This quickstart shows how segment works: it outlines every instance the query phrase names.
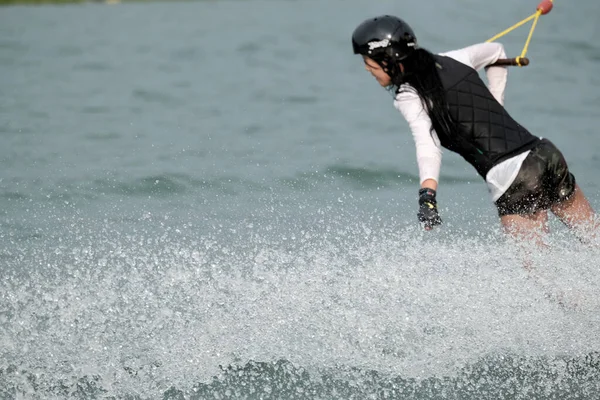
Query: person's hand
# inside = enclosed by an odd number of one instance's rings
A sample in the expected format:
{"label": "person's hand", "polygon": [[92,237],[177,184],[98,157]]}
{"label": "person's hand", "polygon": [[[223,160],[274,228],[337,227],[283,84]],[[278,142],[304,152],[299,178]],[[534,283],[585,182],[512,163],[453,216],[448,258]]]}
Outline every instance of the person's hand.
{"label": "person's hand", "polygon": [[435,226],[440,225],[442,221],[438,213],[436,197],[436,191],[432,189],[428,188],[423,188],[419,190],[419,211],[417,215],[419,220],[423,225],[426,230],[431,230]]}

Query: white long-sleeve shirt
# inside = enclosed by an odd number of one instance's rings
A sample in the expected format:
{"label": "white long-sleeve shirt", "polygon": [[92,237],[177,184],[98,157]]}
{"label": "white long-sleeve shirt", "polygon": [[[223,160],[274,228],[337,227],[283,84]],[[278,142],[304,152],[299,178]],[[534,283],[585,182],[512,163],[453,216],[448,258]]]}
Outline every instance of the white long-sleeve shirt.
{"label": "white long-sleeve shirt", "polygon": [[[440,142],[436,133],[431,130],[431,121],[425,110],[417,93],[410,89],[410,85],[403,85],[400,92],[394,100],[394,106],[401,112],[408,123],[414,139],[420,180],[421,183],[428,179],[433,179],[438,183],[442,157],[442,152]],[[440,54],[440,55],[450,57],[478,71],[499,59],[506,57],[503,45],[498,43],[481,43],[464,48]],[[497,200],[513,182],[520,169],[522,162],[529,152],[524,152],[493,167],[486,176],[486,181],[493,201]],[[497,66],[485,69],[488,82],[488,88],[496,100],[502,105],[504,104],[504,95],[507,79],[507,67]]]}

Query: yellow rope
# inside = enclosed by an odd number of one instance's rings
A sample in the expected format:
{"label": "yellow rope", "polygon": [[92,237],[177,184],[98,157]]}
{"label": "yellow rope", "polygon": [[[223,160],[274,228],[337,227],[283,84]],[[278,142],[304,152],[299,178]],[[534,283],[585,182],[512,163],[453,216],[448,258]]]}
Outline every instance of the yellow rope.
{"label": "yellow rope", "polygon": [[[485,42],[492,42],[516,29],[529,21],[533,19],[532,26],[525,44],[520,56],[516,57],[516,61],[518,66],[522,66],[521,61],[525,56],[527,52],[533,33],[535,29],[540,16],[544,13],[542,11],[539,7],[535,13],[514,25],[491,38]],[[549,1],[553,4],[553,0]]]}
{"label": "yellow rope", "polygon": [[525,57],[527,51],[534,31],[540,16],[542,15],[542,11],[538,10],[535,15],[535,17],[526,42],[520,57],[522,58]]}
{"label": "yellow rope", "polygon": [[487,40],[486,42],[492,42],[505,35],[509,33],[515,29],[521,26],[537,16],[537,12],[521,21],[507,29],[493,37]]}

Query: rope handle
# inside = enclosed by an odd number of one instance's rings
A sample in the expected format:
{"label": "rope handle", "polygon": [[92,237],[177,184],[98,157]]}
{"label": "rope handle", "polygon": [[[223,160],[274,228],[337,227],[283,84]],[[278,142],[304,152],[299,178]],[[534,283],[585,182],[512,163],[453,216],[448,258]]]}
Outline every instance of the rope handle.
{"label": "rope handle", "polygon": [[488,65],[488,67],[495,66],[519,66],[521,67],[529,65],[530,62],[528,58],[524,57],[517,57],[513,58],[503,59],[498,59],[497,61],[492,64]]}
{"label": "rope handle", "polygon": [[538,5],[535,13],[486,41],[487,42],[492,42],[505,35],[533,19],[533,22],[528,37],[521,54],[519,57],[507,59],[500,59],[488,66],[520,66],[520,67],[529,65],[529,59],[525,57],[534,31],[540,16],[547,14],[553,9],[553,0],[542,0]]}

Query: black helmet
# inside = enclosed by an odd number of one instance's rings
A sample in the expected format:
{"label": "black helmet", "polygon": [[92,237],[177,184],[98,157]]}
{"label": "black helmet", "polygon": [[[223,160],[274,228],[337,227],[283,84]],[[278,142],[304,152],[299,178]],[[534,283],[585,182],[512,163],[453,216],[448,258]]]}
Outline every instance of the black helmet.
{"label": "black helmet", "polygon": [[381,65],[382,61],[395,64],[409,56],[414,50],[418,48],[415,35],[411,27],[405,22],[399,18],[392,16],[386,15],[368,19],[359,25],[353,32],[352,39],[354,54],[359,54],[370,57]]}

